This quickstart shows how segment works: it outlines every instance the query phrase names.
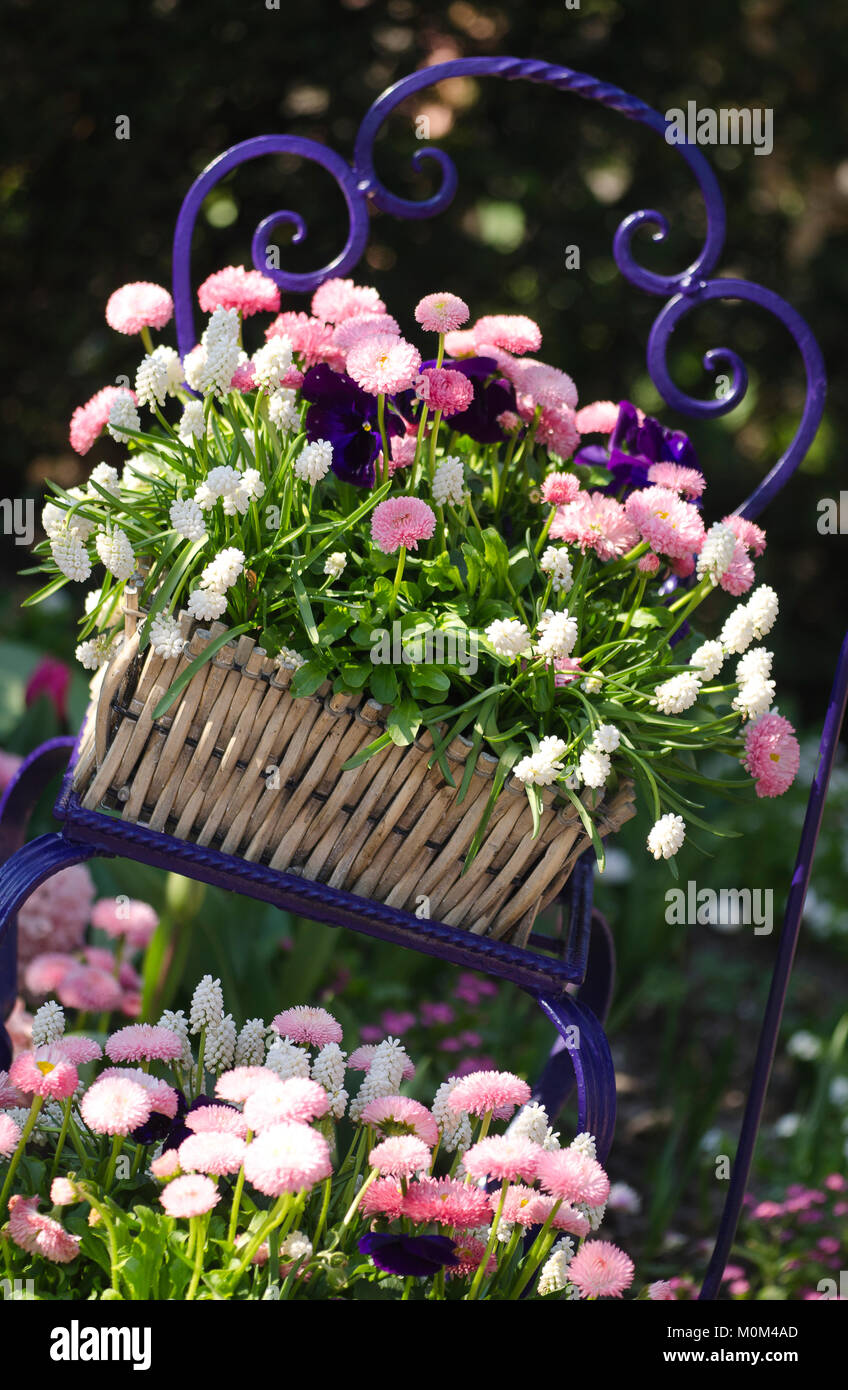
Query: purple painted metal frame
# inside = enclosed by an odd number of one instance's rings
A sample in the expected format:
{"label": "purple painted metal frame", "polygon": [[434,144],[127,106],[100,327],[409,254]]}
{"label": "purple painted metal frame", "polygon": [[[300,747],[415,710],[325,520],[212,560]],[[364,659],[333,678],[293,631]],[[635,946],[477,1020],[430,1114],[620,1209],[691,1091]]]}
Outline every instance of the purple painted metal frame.
{"label": "purple painted metal frame", "polygon": [[[57,806],[63,829],[24,845],[29,814],[43,788],[67,760],[72,740],[53,740],[27,758],[0,805],[0,1020],[10,1013],[15,991],[15,913],[34,887],[62,867],[100,855],[120,855],[189,875],[327,922],[510,980],[535,998],[559,1036],[535,1092],[553,1115],[563,1101],[572,1068],[577,1082],[580,1124],[597,1134],[599,1157],[607,1154],[614,1129],[616,1080],[602,1025],[612,989],[614,957],[609,929],[592,907],[592,853],[583,856],[570,883],[570,922],[560,960],[493,941],[257,865],[83,808],[70,790],[75,748]],[[283,135],[257,137],[232,147],[207,167],[190,188],[177,219],[172,257],[178,343],[182,356],[195,344],[190,248],[197,215],[209,190],[244,162],[267,155],[290,153],[319,164],[336,180],[348,208],[349,228],[345,246],[327,266],[301,275],[267,265],[268,237],[280,222],[294,226],[294,242],[303,242],[308,231],[298,212],[273,212],[259,223],[252,238],[253,264],[286,291],[308,293],[332,275],[344,274],[360,260],[368,239],[369,204],[401,218],[428,218],[447,208],[457,188],[457,171],[447,153],[427,145],[415,152],[412,163],[435,162],[442,178],[437,193],[417,203],[394,195],[378,180],[373,148],[385,120],[408,97],[449,77],[490,75],[548,85],[596,101],[666,137],[665,117],[633,96],[594,77],[540,61],[504,57],[463,59],[434,65],[396,83],[374,102],[359,128],[352,164],[316,141]],[[613,240],[614,257],[624,277],[637,288],[666,300],[651,329],[647,347],[648,372],[665,403],[689,416],[716,417],[733,410],[747,391],[746,366],[732,349],[719,347],[704,353],[705,369],[730,373],[730,388],[720,399],[700,400],[683,393],[672,381],[666,362],[670,340],[679,323],[699,305],[718,299],[747,300],[773,315],[795,339],[806,371],[807,393],[800,423],[789,447],[737,512],[753,519],[772,500],[804,458],[822,418],[826,385],[822,356],[808,325],[780,295],[743,279],[711,277],[724,245],[725,213],[715,174],[696,146],[676,146],[695,177],[704,197],[707,227],[703,247],[689,266],[677,275],[660,275],[638,264],[631,247],[639,228],[653,228],[653,241],[665,240],[669,225],[660,211],[635,211],[622,221]],[[848,690],[848,636],[838,666],[790,894],[728,1198],[701,1298],[716,1298],[740,1212],[776,1044],[816,844]],[[530,944],[543,950],[555,948],[551,940],[533,933]],[[0,1025],[0,1066],[6,1034]],[[579,1001],[572,991],[583,984]]]}

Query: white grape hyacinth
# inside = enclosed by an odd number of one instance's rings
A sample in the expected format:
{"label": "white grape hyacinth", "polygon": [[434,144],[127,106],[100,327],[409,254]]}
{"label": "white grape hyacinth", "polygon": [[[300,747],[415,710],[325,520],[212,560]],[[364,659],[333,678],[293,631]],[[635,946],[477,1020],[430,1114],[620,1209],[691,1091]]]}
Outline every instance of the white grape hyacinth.
{"label": "white grape hyacinth", "polygon": [[708,530],[701,550],[697,558],[696,573],[699,581],[708,576],[714,585],[718,583],[729,567],[732,561],[737,539],[731,528],[721,523],[715,523]]}
{"label": "white grape hyacinth", "polygon": [[32,1027],[32,1047],[38,1047],[48,1045],[57,1041],[65,1034],[65,1016],[62,1008],[55,1000],[49,1000],[38,1008],[33,1016]]}
{"label": "white grape hyacinth", "polygon": [[465,494],[463,464],[461,459],[455,456],[447,456],[440,461],[435,471],[432,487],[432,497],[438,505],[452,504],[458,506],[462,504]]}
{"label": "white grape hyacinth", "polygon": [[96,536],[95,545],[98,555],[106,570],[120,581],[126,581],[135,571],[135,559],[132,546],[126,534],[121,528],[116,526],[111,531],[101,530]]}
{"label": "white grape hyacinth", "polygon": [[579,772],[586,786],[594,788],[600,788],[604,786],[611,773],[611,761],[608,754],[591,746],[583,750],[579,760]]}
{"label": "white grape hyacinth", "polygon": [[548,786],[557,780],[564,769],[561,761],[565,754],[567,746],[563,740],[555,736],[547,736],[540,741],[538,749],[530,755],[520,760],[514,767],[514,775],[526,785]]}
{"label": "white grape hyacinth", "polygon": [[755,719],[771,710],[775,695],[775,681],[755,675],[740,685],[738,692],[732,703],[733,708],[739,711],[745,720]]}
{"label": "white grape hyacinth", "polygon": [[347,556],[342,552],[332,552],[326,559],[324,565],[324,573],[333,579],[338,579],[345,569],[347,562]]}
{"label": "white grape hyacinth", "polygon": [[718,675],[724,662],[725,653],[721,641],[707,640],[692,655],[690,659],[690,666],[698,673],[700,681],[710,681]]}
{"label": "white grape hyacinth", "polygon": [[660,817],[651,828],[647,838],[647,847],[655,860],[668,859],[677,854],[684,842],[686,829],[684,820],[680,815],[669,813]]}
{"label": "white grape hyacinth", "polygon": [[160,345],[142,359],[136,374],[135,391],[140,403],[147,406],[152,410],[156,406],[164,406],[167,396],[176,394],[180,386],[183,378],[182,364],[178,354],[174,349],[164,345]]}
{"label": "white grape hyacinth", "polygon": [[129,430],[139,432],[141,427],[140,419],[136,406],[131,396],[127,394],[116,398],[112,404],[107,425],[108,432],[117,442],[128,443],[130,436],[124,431]]}
{"label": "white grape hyacinth", "polygon": [[199,401],[190,401],[185,405],[178,429],[179,438],[185,443],[193,439],[202,439],[206,431],[205,417],[203,403]]}
{"label": "white grape hyacinth", "polygon": [[560,592],[567,593],[573,585],[573,573],[571,561],[566,548],[550,546],[543,552],[540,562],[540,567],[543,573],[549,575],[554,592]]}
{"label": "white grape hyacinth", "polygon": [[743,654],[754,639],[754,625],[747,605],[738,605],[729,615],[722,628],[719,639],[726,654]]}
{"label": "white grape hyacinth", "polygon": [[700,689],[700,680],[695,673],[683,672],[655,687],[654,695],[649,702],[654,705],[663,713],[668,715],[682,713],[696,702]]}
{"label": "white grape hyacinth", "polygon": [[282,382],[292,366],[292,345],[289,339],[283,335],[278,335],[271,338],[255,352],[252,358],[257,386],[272,392],[280,388]]}
{"label": "white grape hyacinth", "polygon": [[263,1066],[265,1061],[266,1041],[269,1030],[263,1019],[257,1017],[246,1021],[239,1033],[236,1043],[235,1054],[235,1066]]}
{"label": "white grape hyacinth", "polygon": [[227,610],[227,598],[225,593],[210,589],[196,588],[190,593],[187,605],[187,610],[191,617],[201,622],[214,621],[220,619]]}
{"label": "white grape hyacinth", "polygon": [[66,525],[56,527],[50,537],[50,548],[53,559],[60,571],[69,579],[75,582],[86,582],[90,576],[92,568],[90,558],[84,544],[77,533]]}
{"label": "white grape hyacinth", "polygon": [[234,585],[244,571],[245,563],[245,553],[237,547],[227,547],[218,553],[214,560],[205,566],[201,574],[200,583],[203,588],[222,593]]}
{"label": "white grape hyacinth", "polygon": [[324,478],[331,468],[333,456],[333,446],[328,440],[320,439],[305,445],[295,462],[294,467],[295,474],[300,480],[308,482],[313,486]]}
{"label": "white grape hyacinth", "polygon": [[531,645],[530,633],[525,624],[516,619],[496,619],[485,630],[485,635],[497,655],[510,660],[516,660],[519,656],[530,653]]}
{"label": "white grape hyacinth", "polygon": [[[119,496],[119,477],[116,469],[102,461],[94,468],[89,476],[87,491],[91,491],[96,497],[101,498],[96,488],[100,488],[114,496]],[[92,483],[97,486],[91,488]]]}
{"label": "white grape hyacinth", "polygon": [[301,420],[296,404],[296,394],[294,390],[289,388],[281,388],[272,392],[268,401],[268,414],[270,422],[282,433],[287,434],[295,430]]}
{"label": "white grape hyacinth", "polygon": [[194,498],[175,499],[169,510],[169,517],[173,530],[179,535],[192,541],[202,541],[206,539],[207,534],[203,510]]}
{"label": "white grape hyacinth", "polygon": [[617,727],[611,724],[600,724],[595,731],[592,742],[594,747],[605,753],[614,753],[620,745],[621,735]]}
{"label": "white grape hyacinth", "polygon": [[577,621],[565,610],[558,612],[547,610],[538,621],[537,628],[539,636],[535,649],[537,655],[546,659],[569,657],[577,641],[578,629]]}
{"label": "white grape hyacinth", "polygon": [[185,644],[179,622],[172,617],[164,614],[158,614],[150,624],[150,644],[154,653],[166,659],[172,659],[178,657],[183,652]]}
{"label": "white grape hyacinth", "polygon": [[88,639],[77,646],[75,650],[75,657],[85,669],[94,671],[109,663],[117,652],[122,641],[123,635],[113,636],[109,634],[102,634],[96,637]]}
{"label": "white grape hyacinth", "polygon": [[193,994],[190,1007],[189,1026],[192,1034],[199,1034],[203,1028],[208,1029],[218,1024],[224,1016],[224,1002],[220,979],[214,978],[210,974],[206,974],[197,985]]}
{"label": "white grape hyacinth", "polygon": [[773,660],[773,653],[762,647],[750,649],[737,662],[735,680],[740,686],[755,677],[767,680],[771,675]]}
{"label": "white grape hyacinth", "polygon": [[238,310],[219,307],[215,309],[203,334],[199,345],[188,354],[183,364],[186,380],[191,387],[205,395],[211,392],[221,397],[229,391],[232,378],[239,364],[242,350],[239,343],[240,323]]}
{"label": "white grape hyacinth", "polygon": [[747,613],[753,629],[754,637],[759,640],[769,633],[777,618],[779,610],[779,603],[778,596],[774,589],[767,585],[760,585],[751,594],[746,605]]}

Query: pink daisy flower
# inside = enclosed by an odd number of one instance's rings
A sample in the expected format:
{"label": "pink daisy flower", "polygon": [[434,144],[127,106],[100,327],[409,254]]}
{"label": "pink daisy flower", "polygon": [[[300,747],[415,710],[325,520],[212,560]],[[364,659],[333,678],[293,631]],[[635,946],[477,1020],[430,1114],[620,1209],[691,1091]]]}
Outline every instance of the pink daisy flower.
{"label": "pink daisy flower", "polygon": [[142,1023],[126,1026],[110,1036],[105,1045],[106,1055],[114,1062],[136,1061],[140,1060],[179,1061],[182,1055],[183,1045],[179,1035],[169,1028]]}
{"label": "pink daisy flower", "polygon": [[161,1156],[151,1162],[150,1169],[154,1177],[163,1181],[171,1178],[180,1172],[179,1155],[177,1149],[168,1149],[163,1152]]}
{"label": "pink daisy flower", "polygon": [[430,367],[423,369],[415,381],[416,395],[434,411],[440,411],[445,418],[464,410],[470,405],[474,395],[473,383],[462,373],[451,369]]}
{"label": "pink daisy flower", "polygon": [[78,962],[75,957],[69,954],[54,952],[37,955],[30,962],[25,971],[24,980],[25,987],[28,993],[37,996],[55,993],[58,986],[69,972],[77,968]]}
{"label": "pink daisy flower", "polygon": [[51,1184],[50,1193],[51,1202],[56,1206],[61,1206],[74,1204],[78,1200],[76,1191],[73,1185],[66,1177],[56,1177]]}
{"label": "pink daisy flower", "polygon": [[514,382],[519,398],[525,398],[522,409],[531,415],[538,405],[553,411],[568,412],[575,433],[579,436],[576,424],[577,389],[573,380],[568,374],[548,364],[532,359],[524,358],[508,364],[507,373]]}
{"label": "pink daisy flower", "polygon": [[127,396],[135,402],[137,398],[134,392],[126,388],[107,386],[95,394],[83,405],[76,408],[71,417],[69,429],[69,440],[72,447],[79,455],[86,455],[101,434],[108,421],[112,407],[117,399]]}
{"label": "pink daisy flower", "polygon": [[668,488],[654,486],[631,493],[624,504],[627,517],[638,530],[640,537],[650,545],[653,550],[678,559],[687,558],[702,548],[705,534],[703,522],[699,513],[693,505],[685,502]]}
{"label": "pink daisy flower", "polygon": [[619,1248],[608,1241],[588,1241],[581,1247],[569,1265],[568,1275],[570,1282],[576,1286],[583,1298],[620,1297],[624,1290],[631,1285],[634,1275],[633,1261]]}
{"label": "pink daisy flower", "polygon": [[279,1078],[271,1069],[263,1066],[241,1066],[221,1074],[217,1079],[215,1086],[216,1094],[224,1100],[241,1103],[261,1087],[278,1084]]}
{"label": "pink daisy flower", "polygon": [[611,434],[618,420],[619,410],[618,404],[608,400],[599,400],[587,405],[577,412],[575,420],[576,426],[581,435],[592,433]]}
{"label": "pink daisy flower", "polygon": [[143,327],[159,329],[165,326],[171,319],[174,307],[171,295],[164,287],[148,282],[132,282],[121,287],[112,294],[107,302],[105,313],[106,320],[110,327],[121,333],[130,335],[139,333]]}
{"label": "pink daisy flower", "polygon": [[110,1067],[101,1071],[97,1080],[115,1078],[133,1081],[142,1087],[148,1096],[152,1112],[174,1119],[178,1106],[178,1092],[163,1079],[144,1072],[141,1068],[119,1067]]}
{"label": "pink daisy flower", "polygon": [[347,319],[366,314],[380,314],[386,312],[386,307],[375,288],[357,285],[350,279],[333,278],[327,281],[316,290],[311,301],[312,314],[322,321],[337,324]]}
{"label": "pink daisy flower", "polygon": [[542,336],[539,326],[527,316],[519,315],[498,314],[484,316],[477,320],[472,328],[477,344],[492,344],[514,354],[520,355],[540,348]]}
{"label": "pink daisy flower", "polygon": [[121,1007],[123,995],[119,982],[109,973],[94,967],[78,964],[65,974],[57,986],[55,992],[59,1000],[65,1007],[94,1012],[110,1012]]}
{"label": "pink daisy flower", "polygon": [[[469,1276],[476,1272],[485,1253],[486,1245],[478,1239],[467,1234],[465,1237],[455,1242],[454,1252],[460,1262],[456,1265],[446,1267],[447,1276],[452,1278]],[[487,1262],[485,1271],[487,1275],[493,1273],[497,1267],[497,1257],[492,1253]]]}
{"label": "pink daisy flower", "polygon": [[245,319],[259,312],[278,312],[280,305],[280,292],[273,280],[255,269],[248,270],[241,266],[228,266],[208,277],[198,289],[198,301],[203,312],[211,314],[216,308],[237,309]]}
{"label": "pink daisy flower", "polygon": [[244,1162],[245,1176],[257,1190],[268,1196],[276,1197],[285,1192],[296,1192],[308,1189],[330,1176],[332,1171],[329,1147],[324,1137],[308,1125],[292,1122],[272,1126],[264,1131],[248,1146]]}
{"label": "pink daisy flower", "polygon": [[329,1106],[329,1098],[324,1088],[317,1083],[304,1077],[291,1077],[272,1086],[262,1086],[246,1099],[244,1106],[244,1117],[250,1130],[259,1131],[284,1122],[294,1122],[307,1123],[327,1113]]}
{"label": "pink daisy flower", "polygon": [[[564,461],[570,458],[581,440],[576,428],[573,411],[566,407],[561,408],[545,407],[536,426],[536,438],[548,451]],[[523,411],[523,402],[528,398],[519,397],[519,411]]]}
{"label": "pink daisy flower", "polygon": [[21,967],[47,951],[51,953],[71,953],[82,944],[89,923],[91,906],[95,895],[93,880],[86,865],[75,865],[62,870],[35,889],[18,911],[18,959]]}
{"label": "pink daisy flower", "polygon": [[658,1280],[648,1286],[648,1297],[649,1301],[676,1301],[676,1295],[672,1284],[668,1281],[662,1280]]}
{"label": "pink daisy flower", "polygon": [[53,1100],[65,1100],[74,1094],[79,1081],[77,1069],[71,1061],[62,1054],[54,1043],[21,1053],[13,1061],[9,1070],[9,1080],[19,1091],[28,1096],[36,1095]]}
{"label": "pink daisy flower", "polygon": [[575,501],[558,510],[549,531],[550,538],[578,544],[582,552],[593,549],[601,560],[619,559],[639,541],[639,533],[628,517],[623,506],[615,499],[596,491],[588,494],[580,494]]}
{"label": "pink daisy flower", "polygon": [[425,330],[443,334],[457,330],[467,321],[470,312],[466,303],[459,297],[449,292],[430,293],[421,299],[415,307],[414,315],[416,320]]}
{"label": "pink daisy flower", "polygon": [[184,1172],[200,1171],[215,1177],[238,1172],[242,1165],[247,1146],[244,1139],[232,1134],[207,1132],[191,1134],[179,1147],[179,1164]]}
{"label": "pink daisy flower", "polygon": [[544,1151],[539,1159],[538,1176],[542,1187],[554,1197],[570,1203],[584,1203],[590,1206],[599,1206],[606,1202],[610,1186],[607,1174],[599,1163],[574,1149]]}
{"label": "pink daisy flower", "polygon": [[[464,1155],[463,1161],[466,1172],[473,1178],[532,1182],[536,1177],[541,1155],[545,1151],[531,1140],[504,1135],[485,1138],[470,1148]],[[452,1101],[455,1090],[448,1099]]]}
{"label": "pink daisy flower", "polygon": [[332,1014],[322,1008],[303,1005],[298,1005],[281,1012],[272,1021],[272,1025],[280,1035],[293,1042],[321,1047],[331,1043],[341,1043],[344,1031]]}
{"label": "pink daisy flower", "polygon": [[96,1133],[115,1135],[125,1135],[147,1122],[153,1109],[151,1096],[138,1081],[115,1076],[97,1080],[83,1096],[80,1108],[82,1116],[89,1128]]}
{"label": "pink daisy flower", "polygon": [[376,547],[387,555],[393,553],[403,546],[408,549],[417,550],[417,541],[431,538],[435,530],[436,516],[427,503],[416,497],[390,497],[379,503],[372,513],[371,536]]}
{"label": "pink daisy flower", "polygon": [[19,1125],[8,1115],[3,1112],[0,1116],[0,1156],[9,1157],[15,1150],[19,1142],[22,1132]]}
{"label": "pink daisy flower", "polygon": [[21,1106],[25,1104],[25,1097],[10,1083],[8,1071],[0,1069],[0,1108]]}
{"label": "pink daisy flower", "polygon": [[521,427],[522,423],[520,416],[514,411],[506,410],[496,417],[496,421],[502,430],[507,434],[511,434],[516,431]]}
{"label": "pink daisy flower", "polygon": [[467,330],[461,330],[446,332],[445,339],[445,351],[448,357],[454,359],[460,359],[478,355],[478,347],[476,335],[473,329]]}
{"label": "pink daisy flower", "polygon": [[449,1107],[456,1112],[483,1115],[491,1110],[499,1118],[508,1118],[515,1106],[526,1104],[530,1100],[531,1091],[528,1084],[510,1072],[478,1070],[464,1077],[453,1089],[448,1098]]}
{"label": "pink daisy flower", "polygon": [[361,388],[372,395],[388,394],[393,395],[412,386],[421,365],[420,353],[412,344],[389,335],[379,335],[362,340],[348,352],[346,362],[346,371]]}
{"label": "pink daisy flower", "polygon": [[[361,1071],[367,1074],[370,1069],[378,1043],[368,1043],[358,1046],[350,1055],[347,1062],[347,1069],[355,1071]],[[415,1074],[415,1067],[411,1060],[407,1057],[404,1062],[402,1076],[403,1080],[411,1080]]]}
{"label": "pink daisy flower", "polygon": [[419,1172],[429,1169],[432,1155],[429,1147],[424,1141],[413,1135],[406,1134],[390,1137],[375,1146],[369,1153],[369,1164],[383,1176],[396,1177],[409,1177]]}
{"label": "pink daisy flower", "polygon": [[228,1105],[208,1104],[189,1112],[184,1117],[184,1125],[195,1133],[220,1133],[231,1134],[244,1139],[248,1131],[248,1125],[242,1113]]}
{"label": "pink daisy flower", "polygon": [[722,519],[722,524],[730,528],[746,548],[753,551],[755,556],[761,556],[766,546],[766,534],[764,530],[750,521],[740,516],[731,514]]}
{"label": "pink daisy flower", "polygon": [[658,556],[653,552],[649,552],[639,558],[637,565],[638,570],[643,573],[652,574],[657,573],[660,567],[660,562]]}
{"label": "pink daisy flower", "polygon": [[402,1215],[418,1223],[434,1222],[446,1226],[461,1229],[471,1229],[488,1224],[491,1218],[488,1195],[479,1188],[449,1177],[437,1179],[427,1177],[410,1183],[402,1207]]}
{"label": "pink daisy flower", "polygon": [[299,331],[297,351],[301,358],[304,367],[309,367],[322,362],[327,363],[336,370],[341,370],[344,365],[344,352],[334,339],[334,332],[331,326],[315,318],[309,318]]}
{"label": "pink daisy flower", "polygon": [[390,1221],[398,1219],[404,1213],[405,1205],[403,1190],[394,1177],[377,1178],[368,1188],[364,1194],[359,1209],[363,1216],[376,1216],[383,1217]]}
{"label": "pink daisy flower", "polygon": [[553,1228],[581,1239],[589,1235],[592,1227],[588,1218],[568,1203],[562,1201],[554,1212],[553,1209],[557,1204],[553,1197],[538,1192],[534,1212],[534,1224],[542,1224],[552,1213],[551,1222]]}
{"label": "pink daisy flower", "polygon": [[69,1035],[61,1038],[52,1045],[60,1054],[77,1067],[87,1064],[102,1057],[102,1049],[96,1041],[81,1035]]}
{"label": "pink daisy flower", "polygon": [[719,582],[721,588],[735,596],[739,596],[750,589],[754,581],[755,576],[754,567],[745,546],[741,541],[737,539],[730,564],[720,577]]}
{"label": "pink daisy flower", "polygon": [[230,389],[245,393],[255,389],[255,365],[248,359],[239,365],[233,374],[230,384]]}
{"label": "pink daisy flower", "polygon": [[164,1188],[159,1199],[167,1214],[175,1218],[189,1218],[203,1215],[212,1210],[221,1199],[212,1180],[207,1176],[200,1174],[191,1174],[177,1177]]}
{"label": "pink daisy flower", "polygon": [[158,917],[152,906],[140,900],[122,898],[116,899],[100,899],[94,905],[91,915],[91,924],[113,938],[125,938],[128,944],[135,948],[146,949],[158,925]]}
{"label": "pink daisy flower", "polygon": [[798,772],[800,761],[800,749],[793,727],[789,721],[777,713],[766,713],[751,723],[746,732],[743,766],[755,780],[756,793],[760,797],[773,797],[781,795],[791,786]]}
{"label": "pink daisy flower", "polygon": [[371,337],[378,336],[401,337],[401,330],[396,320],[389,314],[370,313],[356,316],[340,323],[332,332],[332,342],[341,352],[346,353],[353,347]]}
{"label": "pink daisy flower", "polygon": [[8,1232],[14,1243],[31,1254],[38,1254],[56,1263],[70,1263],[79,1252],[80,1239],[70,1235],[56,1220],[37,1212],[39,1200],[37,1196],[26,1198],[16,1194],[9,1199],[9,1211]]}
{"label": "pink daisy flower", "polygon": [[685,557],[677,558],[670,561],[670,567],[673,573],[679,577],[687,577],[693,573],[695,569],[695,561],[693,555],[686,555]]}
{"label": "pink daisy flower", "polygon": [[580,481],[574,474],[568,474],[560,472],[554,472],[547,475],[542,484],[542,500],[546,503],[553,506],[562,506],[573,502],[580,490]]}
{"label": "pink daisy flower", "polygon": [[391,438],[390,443],[391,457],[389,467],[390,476],[399,468],[411,466],[414,461],[417,447],[417,435],[413,433],[403,436],[395,436]]}
{"label": "pink daisy flower", "polygon": [[368,1103],[361,1112],[360,1121],[377,1129],[385,1135],[400,1134],[413,1134],[430,1146],[435,1145],[439,1137],[439,1129],[432,1112],[424,1105],[410,1098],[402,1096],[379,1097]]}
{"label": "pink daisy flower", "polygon": [[648,471],[648,480],[653,483],[692,498],[701,496],[705,486],[704,476],[699,470],[678,465],[672,462],[662,461],[651,465]]}

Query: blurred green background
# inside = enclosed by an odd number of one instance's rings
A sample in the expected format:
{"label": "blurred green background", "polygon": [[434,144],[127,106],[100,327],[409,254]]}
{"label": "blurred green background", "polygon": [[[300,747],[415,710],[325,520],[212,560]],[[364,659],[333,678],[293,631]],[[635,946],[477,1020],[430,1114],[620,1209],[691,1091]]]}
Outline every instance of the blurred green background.
{"label": "blurred green background", "polygon": [[[0,160],[0,274],[4,288],[0,342],[0,416],[6,494],[39,496],[45,475],[69,485],[120,452],[110,442],[81,462],[66,443],[72,408],[135,365],[135,345],[108,330],[102,314],[109,292],[129,279],[169,282],[172,225],[190,181],[223,148],[254,135],[282,130],[326,143],[350,158],[359,120],[381,90],[418,67],[466,55],[512,54],[563,63],[624,87],[655,107],[765,107],[774,110],[774,153],[727,147],[709,150],[728,204],[728,239],[718,273],[754,279],[779,292],[806,317],[822,345],[832,382],[824,424],[803,468],[764,517],[770,543],[757,574],[781,591],[781,617],[772,636],[781,709],[805,731],[802,775],[788,798],[709,812],[744,834],[706,861],[687,843],[679,873],[703,886],[771,887],[778,928],[846,611],[845,536],[818,534],[818,502],[847,488],[840,444],[848,425],[848,380],[843,343],[848,269],[847,28],[841,4],[770,0],[690,6],[595,0],[421,5],[409,0],[311,0],[308,6],[227,0],[79,1],[67,9],[5,0],[0,81],[4,136]],[[645,341],[660,303],[625,284],[611,260],[612,234],[627,212],[650,206],[668,214],[672,233],[661,247],[640,236],[636,255],[657,272],[680,271],[700,248],[704,227],[700,197],[683,162],[652,133],[579,98],[523,83],[458,80],[430,89],[392,118],[378,147],[378,172],[391,190],[415,198],[434,191],[429,174],[411,175],[418,117],[456,161],[461,181],[455,202],[441,218],[408,224],[377,213],[359,278],[375,285],[405,327],[421,294],[445,287],[461,293],[474,312],[529,312],[543,327],[542,356],[573,374],[582,399],[628,396],[652,412],[661,407],[645,370]],[[664,917],[668,873],[647,858],[642,817],[623,831],[597,895],[615,930],[621,970],[612,1025],[622,1112],[610,1173],[638,1187],[643,1206],[617,1229],[649,1278],[699,1263],[724,1190],[714,1177],[715,1154],[732,1153],[776,943],[774,935],[669,926]],[[172,922],[179,1003],[206,969],[221,975],[236,1018],[321,998],[353,1029],[452,993],[453,971],[253,905],[234,930],[240,900],[212,892]],[[825,825],[755,1179],[760,1193],[846,1165],[848,1088],[843,1017],[848,986],[848,774],[840,770]],[[709,513],[719,517],[748,494],[792,438],[804,399],[803,369],[790,336],[767,316],[740,303],[699,310],[675,338],[672,372],[680,386],[705,398],[715,391],[699,364],[704,349],[724,344],[739,351],[751,370],[749,396],[730,417],[690,427],[710,482]],[[270,159],[245,166],[207,200],[194,237],[194,285],[221,264],[247,262],[254,225],[278,207],[296,208],[310,228],[305,245],[283,248],[283,265],[296,271],[322,266],[340,250],[347,229],[342,198],[328,174],[295,159]],[[0,609],[0,747],[20,753],[57,728],[47,701],[24,707],[24,683],[43,652],[72,660],[75,614],[63,602],[21,613],[23,550],[4,537]],[[546,1029],[530,1005],[504,990],[476,1011],[474,1054],[531,1073],[545,1049]],[[117,864],[94,867],[100,892],[126,891],[164,906],[164,876]],[[432,1033],[412,1031],[423,1096],[454,1060]],[[803,1058],[785,1045],[798,1028],[813,1032],[820,1051]],[[84,705],[85,681],[75,678],[70,724]],[[117,118],[129,117],[129,140],[116,140]],[[567,247],[579,248],[580,268],[566,269]]]}

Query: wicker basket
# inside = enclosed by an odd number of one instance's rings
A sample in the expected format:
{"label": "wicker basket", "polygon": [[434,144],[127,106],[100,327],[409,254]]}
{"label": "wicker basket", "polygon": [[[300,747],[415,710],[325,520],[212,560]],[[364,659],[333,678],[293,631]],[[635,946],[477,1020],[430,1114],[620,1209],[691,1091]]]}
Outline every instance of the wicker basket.
{"label": "wicker basket", "polygon": [[[447,748],[456,788],[427,763],[434,744],[428,731],[408,747],[391,746],[349,771],[341,765],[382,731],[384,707],[358,696],[331,694],[328,682],[311,697],[292,698],[287,688],[292,678],[246,636],[228,643],[191,680],[165,716],[154,722],[153,711],[177,675],[225,628],[218,623],[205,630],[184,613],[179,618],[187,645],[182,656],[169,659],[138,651],[138,611],[127,608],[123,647],[92,681],[92,702],[81,737],[73,788],[86,809],[118,811],[123,819],[312,879],[483,935],[525,944],[535,917],[560,891],[589,840],[574,807],[544,788],[540,835],[532,839],[532,818],[522,783],[511,777],[494,807],[480,850],[464,876],[463,863],[491,788],[496,759],[480,752],[467,794],[459,806],[456,799],[471,743],[457,736]],[[603,837],[634,815],[632,784],[624,783],[608,803],[587,789],[583,797]]]}

